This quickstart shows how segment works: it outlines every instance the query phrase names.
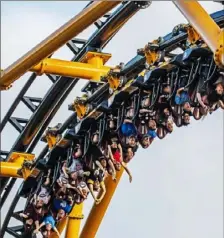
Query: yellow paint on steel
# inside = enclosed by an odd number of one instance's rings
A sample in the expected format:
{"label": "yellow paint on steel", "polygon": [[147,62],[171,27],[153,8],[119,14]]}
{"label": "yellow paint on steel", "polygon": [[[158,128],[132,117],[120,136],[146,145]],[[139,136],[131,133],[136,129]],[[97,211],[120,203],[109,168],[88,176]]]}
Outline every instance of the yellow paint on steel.
{"label": "yellow paint on steel", "polygon": [[56,144],[58,140],[58,137],[57,136],[47,135],[46,134],[46,138],[48,145],[49,149],[52,149]]}
{"label": "yellow paint on steel", "polygon": [[188,26],[187,28],[188,36],[188,40],[191,44],[195,44],[197,41],[201,40],[201,37],[198,33],[192,26]]}
{"label": "yellow paint on steel", "polygon": [[12,152],[9,156],[8,162],[9,161],[10,162],[13,162],[17,160],[18,158],[22,157],[25,159],[23,160],[33,161],[35,157],[35,156],[36,155],[27,153],[19,152]]}
{"label": "yellow paint on steel", "polygon": [[21,76],[25,73],[31,68],[38,63],[49,56],[65,44],[74,37],[76,36],[101,17],[120,3],[122,1],[94,1],[94,2],[65,24],[39,44],[3,71],[1,73],[0,88],[8,87],[10,85]]}
{"label": "yellow paint on steel", "polygon": [[219,46],[216,51],[214,55],[214,58],[216,63],[220,68],[224,68],[224,29],[222,29],[221,33],[218,40],[219,44]]}
{"label": "yellow paint on steel", "polygon": [[[95,81],[99,81],[101,77],[101,76],[105,76],[109,71],[111,67],[104,66],[98,62],[99,60],[102,64],[102,60],[100,57],[96,57],[90,60],[88,60],[92,63],[88,63],[72,62],[63,60],[53,59],[46,59],[44,60],[40,63],[30,69],[30,71],[35,72],[40,75],[44,73],[48,74],[52,74],[69,77],[76,78],[76,77]],[[96,62],[97,66],[93,65],[93,59],[95,64]]]}
{"label": "yellow paint on steel", "polygon": [[[195,1],[175,0],[173,2],[186,18],[189,22],[195,29],[200,35],[205,42],[212,51],[214,53],[220,48],[220,44],[219,40],[222,33],[220,28],[211,17],[204,9],[200,4],[199,2]],[[224,66],[224,62],[223,55],[219,55],[218,59],[219,58],[222,64]]]}
{"label": "yellow paint on steel", "polygon": [[[68,218],[66,217],[60,221],[57,225],[57,229],[60,234],[62,234],[62,233],[64,230],[66,226]],[[50,238],[58,238],[58,237],[57,233],[53,232],[50,236]]]}
{"label": "yellow paint on steel", "polygon": [[35,156],[34,154],[22,153],[16,152],[12,152],[9,156],[9,158],[7,162],[0,162],[0,176],[3,177],[23,178],[26,179],[32,172],[32,170],[24,166],[24,163],[30,161],[30,162],[34,160]]}
{"label": "yellow paint on steel", "polygon": [[77,114],[77,116],[80,120],[81,119],[87,114],[88,110],[88,105],[83,104],[77,101],[75,101],[73,105],[75,110]]}
{"label": "yellow paint on steel", "polygon": [[113,76],[111,75],[110,74],[107,78],[110,88],[114,90],[114,91],[117,90],[120,84],[120,81],[119,77]]}
{"label": "yellow paint on steel", "polygon": [[83,203],[74,206],[70,214],[69,214],[65,237],[68,238],[79,238],[80,229],[81,221],[83,218],[82,209],[83,211]]}
{"label": "yellow paint on steel", "polygon": [[18,172],[21,168],[22,164],[24,160],[22,157],[20,158],[19,158],[17,162],[0,162],[0,176],[3,177],[9,177],[18,178],[22,178],[24,177],[20,174],[18,174]]}
{"label": "yellow paint on steel", "polygon": [[123,169],[122,167],[121,171],[117,172],[117,180],[115,183],[109,176],[106,180],[105,183],[107,191],[104,198],[103,199],[100,204],[96,205],[94,204],[88,217],[82,231],[80,235],[80,238],[95,238],[96,234],[101,223],[112,198],[115,191],[122,175],[123,173]]}

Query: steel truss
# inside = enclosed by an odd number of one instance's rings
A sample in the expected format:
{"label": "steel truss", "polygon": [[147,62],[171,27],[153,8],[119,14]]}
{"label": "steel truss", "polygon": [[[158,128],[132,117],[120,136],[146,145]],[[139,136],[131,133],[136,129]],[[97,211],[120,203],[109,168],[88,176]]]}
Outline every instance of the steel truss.
{"label": "steel truss", "polygon": [[[1,157],[6,161],[9,154],[14,151],[31,153],[40,139],[43,133],[66,98],[77,83],[79,79],[77,78],[72,80],[66,77],[60,77],[53,75],[47,75],[53,84],[44,97],[45,98],[37,98],[26,96],[26,93],[33,83],[37,76],[34,72],[18,95],[3,119],[0,128],[1,133],[7,123],[10,123],[20,134],[9,152],[7,151],[1,151]],[[136,5],[136,2],[130,2],[126,1],[121,3],[119,7],[113,12],[105,14],[103,18],[97,20],[94,24],[97,29],[88,40],[75,38],[71,40],[66,44],[70,50],[75,54],[71,61],[80,61],[85,53],[90,50],[92,51],[99,52],[103,49],[122,27],[125,23],[141,9],[141,3]],[[1,228],[1,237],[4,236],[5,231],[16,237],[22,237],[19,234],[23,228],[21,226],[17,227],[7,227],[11,217],[18,218],[18,213],[13,214],[14,209],[22,194],[22,190],[23,184],[14,199],[11,205],[2,227]],[[3,206],[10,192],[16,181],[16,178],[1,178],[1,184],[0,193],[2,194],[0,207]],[[18,118],[12,116],[20,102],[23,102],[33,113],[30,118]],[[64,125],[61,130],[65,130],[72,120],[74,120],[74,115],[72,115]],[[48,148],[46,147],[37,159],[42,158],[46,153]],[[34,105],[34,102],[38,102],[40,105]],[[142,2],[144,6],[146,2]],[[87,4],[90,5],[93,1]],[[22,122],[25,126],[21,124]]]}
{"label": "steel truss", "polygon": [[[53,81],[53,85],[44,98],[44,99],[31,98],[24,95],[34,80],[36,76],[33,74],[18,96],[17,98],[19,102],[14,102],[3,120],[1,127],[1,132],[8,121],[21,133],[17,140],[13,146],[11,151],[24,151],[30,154],[35,147],[47,126],[69,93],[78,81],[78,79],[71,81],[70,79],[66,81],[66,77],[54,77],[52,74],[47,76]],[[87,41],[78,39],[78,42],[83,42],[83,47],[77,50],[76,44],[77,42],[77,38],[71,41],[66,45],[76,54],[72,61],[76,61],[80,60],[82,55],[89,49],[96,51],[103,48],[112,38],[117,31],[105,41],[100,43],[100,41],[106,33],[110,25],[119,20],[124,24],[122,17],[126,16],[129,12],[128,18],[130,18],[138,9],[134,3],[126,2],[116,11],[110,15],[106,17],[106,22],[99,27],[99,22],[94,24],[97,24],[98,29],[94,35]],[[18,211],[14,212],[15,207],[21,196],[26,196],[25,191],[30,185],[23,183],[13,201],[6,217],[1,231],[3,236],[6,231],[14,237],[21,237],[20,232],[22,232],[23,226],[8,228],[8,224],[11,217],[18,218]],[[163,42],[160,46],[160,50],[165,50],[166,55],[170,55],[170,52],[180,45],[188,36],[186,32],[181,32],[175,36],[171,33],[164,37],[163,38]],[[135,76],[143,70],[145,66],[146,58],[145,56],[138,55],[125,65],[125,66],[122,72],[129,77]],[[29,120],[11,117],[15,109],[21,100],[33,113],[32,117]],[[2,193],[5,188],[1,203],[2,206],[16,180],[12,178],[7,188],[6,186],[9,179],[2,179],[3,188],[2,186],[1,191]],[[99,96],[110,88],[108,83],[103,85],[92,97],[89,101],[98,103]],[[213,18],[220,27],[223,27],[224,23],[224,10],[211,15]],[[63,125],[60,132],[62,133],[71,123],[76,124],[76,115],[74,112]],[[46,146],[39,156],[38,160],[45,156],[48,151],[48,147]],[[33,102],[39,102],[39,106],[34,106]],[[7,156],[7,152],[0,152],[3,156]],[[38,133],[35,136],[36,128],[40,129]],[[21,123],[26,123],[26,127],[22,127]],[[67,86],[63,86],[64,90],[60,90],[63,84]],[[51,106],[51,101],[56,102]],[[32,140],[28,140],[27,138],[32,138]],[[38,122],[41,117],[42,121]],[[7,160],[7,158],[3,158],[3,160]]]}

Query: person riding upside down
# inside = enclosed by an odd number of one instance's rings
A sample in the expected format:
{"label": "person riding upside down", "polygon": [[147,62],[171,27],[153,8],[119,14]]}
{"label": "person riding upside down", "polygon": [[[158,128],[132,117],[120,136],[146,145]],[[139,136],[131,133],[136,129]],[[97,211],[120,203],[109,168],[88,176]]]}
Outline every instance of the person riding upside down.
{"label": "person riding upside down", "polygon": [[224,109],[224,104],[222,100],[222,96],[224,92],[224,77],[221,73],[220,75],[216,81],[210,86],[209,90],[206,89],[205,86],[203,82],[199,82],[197,97],[199,103],[203,110],[200,112],[205,115],[209,110],[210,112],[214,111],[217,105]]}
{"label": "person riding upside down", "polygon": [[42,228],[42,232],[41,232],[43,236],[47,238],[50,237],[51,233],[51,229],[52,230],[58,235],[59,238],[60,236],[60,234],[55,225],[55,220],[52,215],[47,215],[49,216],[46,216],[41,224],[35,229],[33,233],[36,234],[38,233],[41,228]]}
{"label": "person riding upside down", "polygon": [[[104,182],[104,175],[102,170],[98,168],[96,169],[91,169],[90,174],[87,181],[87,184],[91,194],[96,204],[99,204],[102,200],[104,197],[106,193],[106,188]],[[94,191],[99,192],[100,190],[101,188],[101,193],[98,195],[100,195],[97,199],[97,197],[94,192]]]}
{"label": "person riding upside down", "polygon": [[117,170],[119,171],[121,168],[122,167],[123,167],[129,176],[129,181],[131,182],[132,180],[132,176],[130,172],[130,171],[125,163],[124,164],[123,157],[123,150],[121,144],[119,143],[118,138],[114,137],[115,138],[111,138],[110,143],[108,145],[108,153],[109,157],[113,162],[116,169]]}
{"label": "person riding upside down", "polygon": [[130,107],[127,108],[126,112],[126,116],[124,120],[122,125],[121,126],[121,134],[122,140],[125,142],[122,144],[126,145],[131,146],[135,152],[136,151],[137,151],[138,146],[137,139],[137,129],[134,123],[133,124],[134,108],[133,103],[132,101]]}
{"label": "person riding upside down", "polygon": [[41,184],[40,191],[38,193],[34,194],[33,200],[35,201],[32,201],[36,204],[38,200],[42,200],[45,206],[46,205],[49,203],[51,197],[50,192],[50,178],[51,170],[49,169],[47,174],[46,179],[42,185]]}
{"label": "person riding upside down", "polygon": [[43,207],[44,207],[44,203],[43,200],[38,200],[34,203],[36,204],[29,204],[27,208],[26,208],[24,212],[20,213],[19,216],[24,219],[25,227],[25,228],[28,232],[29,229],[30,231],[33,226],[36,228],[34,229],[38,229],[40,222],[44,215],[46,211],[45,210]]}

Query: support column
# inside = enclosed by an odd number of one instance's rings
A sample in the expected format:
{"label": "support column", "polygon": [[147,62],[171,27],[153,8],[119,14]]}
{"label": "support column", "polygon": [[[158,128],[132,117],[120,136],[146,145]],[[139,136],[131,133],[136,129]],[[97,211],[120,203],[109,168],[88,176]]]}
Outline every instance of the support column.
{"label": "support column", "polygon": [[82,213],[83,207],[83,203],[74,206],[70,214],[69,214],[65,237],[68,238],[79,238],[80,229],[81,221],[83,218],[84,217]]}
{"label": "support column", "polygon": [[215,59],[216,63],[220,66],[224,66],[224,50],[223,52],[224,46],[224,33],[211,17],[197,1],[176,0],[172,2],[176,5],[176,6],[186,18],[189,22],[202,38],[211,50],[215,55]]}
{"label": "support column", "polygon": [[109,71],[111,68],[107,66],[103,66],[111,56],[110,54],[98,53],[88,52],[86,55],[86,59],[84,62],[86,63],[77,62],[73,62],[62,60],[49,58],[45,59],[38,64],[34,66],[29,70],[38,74],[38,75],[42,75],[43,73],[48,74],[54,74],[56,75],[70,77],[75,78],[79,78],[97,81],[100,81],[101,77],[106,75]]}
{"label": "support column", "polygon": [[109,176],[108,178],[105,182],[106,188],[107,189],[105,197],[103,199],[100,204],[96,205],[94,204],[88,217],[81,233],[80,238],[95,238],[97,232],[103,218],[109,205],[113,195],[116,189],[121,177],[123,173],[123,167],[122,170],[118,172],[117,173],[117,180],[115,183]]}
{"label": "support column", "polygon": [[77,15],[64,25],[57,30],[22,57],[3,71],[1,72],[0,85],[0,89],[6,89],[16,80],[25,73],[32,67],[37,64],[42,60],[46,58],[57,50],[92,24],[109,11],[122,2],[120,1],[95,1],[87,7]]}
{"label": "support column", "polygon": [[[57,228],[60,234],[63,234],[61,233],[65,230],[64,229],[66,226],[68,219],[66,216],[65,218],[61,220],[57,226]],[[58,236],[55,232],[49,237],[52,238],[58,238]]]}

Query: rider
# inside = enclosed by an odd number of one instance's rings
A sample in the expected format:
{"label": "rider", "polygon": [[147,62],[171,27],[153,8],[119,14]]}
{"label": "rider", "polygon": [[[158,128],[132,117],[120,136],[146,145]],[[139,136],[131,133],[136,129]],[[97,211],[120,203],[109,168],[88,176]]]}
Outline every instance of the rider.
{"label": "rider", "polygon": [[222,108],[223,104],[222,101],[222,97],[224,90],[223,85],[224,77],[221,73],[217,81],[210,86],[210,91],[209,89],[208,93],[203,82],[199,82],[197,97],[198,101],[202,108],[202,114],[206,114],[208,110],[213,111],[218,103]]}
{"label": "rider", "polygon": [[[58,236],[59,237],[60,237],[60,233],[59,232],[55,226],[55,220],[52,215],[49,215],[45,217],[43,221],[40,225],[40,226],[35,229],[33,233],[36,234],[38,233],[41,228],[42,228],[42,230],[43,229],[41,233],[42,233],[44,237],[49,237],[51,234],[51,230],[55,231]],[[46,228],[44,230],[42,227]]]}
{"label": "rider", "polygon": [[[92,196],[95,201],[96,204],[99,204],[102,200],[104,197],[106,193],[106,188],[104,182],[104,175],[102,170],[98,168],[96,169],[91,169],[89,177],[87,181],[87,184],[89,189]],[[100,192],[99,191],[101,187],[102,192],[100,197],[98,198],[95,196],[94,191]]]}
{"label": "rider", "polygon": [[108,143],[108,151],[109,157],[113,162],[116,169],[117,170],[119,171],[121,169],[121,165],[123,167],[129,176],[129,180],[131,183],[132,179],[132,176],[130,172],[130,171],[125,163],[124,164],[123,157],[123,150],[121,145],[118,140],[118,138],[112,138],[110,141],[109,145]]}
{"label": "rider", "polygon": [[48,172],[45,182],[42,184],[40,190],[38,194],[34,194],[34,202],[35,204],[38,200],[42,200],[45,205],[47,205],[49,202],[51,197],[50,194],[50,177],[51,171],[49,168]]}

